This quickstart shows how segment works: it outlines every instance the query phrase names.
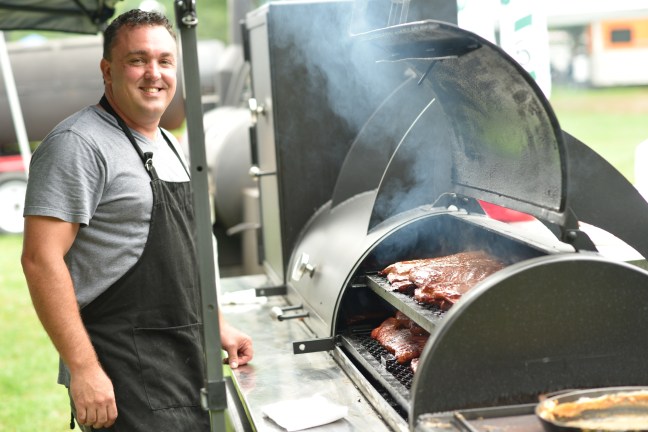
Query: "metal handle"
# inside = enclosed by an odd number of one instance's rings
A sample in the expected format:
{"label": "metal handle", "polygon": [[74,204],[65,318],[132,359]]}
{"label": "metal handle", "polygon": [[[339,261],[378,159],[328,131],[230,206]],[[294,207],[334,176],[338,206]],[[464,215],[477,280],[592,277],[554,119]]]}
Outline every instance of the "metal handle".
{"label": "metal handle", "polygon": [[259,116],[265,116],[267,111],[265,105],[259,104],[256,98],[250,98],[248,101],[248,106],[251,114],[252,122],[257,123]]}
{"label": "metal handle", "polygon": [[285,315],[285,312],[295,310],[301,309],[303,308],[302,304],[297,306],[293,306],[283,307],[276,306],[271,309],[270,313],[273,318],[282,321],[292,319],[300,318],[304,318],[309,316],[309,312],[305,311],[305,312],[288,315]]}
{"label": "metal handle", "polygon": [[311,278],[313,277],[315,270],[315,266],[309,263],[310,259],[309,255],[305,253],[302,253],[299,260],[295,265],[291,276],[292,280],[297,281],[301,280],[305,273],[308,273]]}
{"label": "metal handle", "polygon": [[276,175],[276,171],[262,171],[258,166],[254,165],[252,166],[251,166],[248,172],[248,174],[252,177],[256,179],[260,177],[265,176]]}
{"label": "metal handle", "polygon": [[228,229],[227,228],[226,235],[228,236],[232,236],[248,230],[257,230],[261,228],[261,226],[259,223],[249,222],[245,222],[236,225]]}

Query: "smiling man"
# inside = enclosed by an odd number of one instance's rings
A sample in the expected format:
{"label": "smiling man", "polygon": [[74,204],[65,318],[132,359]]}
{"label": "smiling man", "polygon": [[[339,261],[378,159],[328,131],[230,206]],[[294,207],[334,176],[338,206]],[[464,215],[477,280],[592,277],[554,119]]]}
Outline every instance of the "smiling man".
{"label": "smiling man", "polygon": [[[176,90],[176,42],[171,29],[163,26],[136,27],[127,32],[121,32],[112,45],[105,48],[100,65],[105,85],[105,96],[116,112],[130,128],[140,129],[147,137],[154,139],[160,118],[172,100]],[[107,29],[105,40],[109,41],[115,35],[109,34]]]}
{"label": "smiling man", "polygon": [[[82,430],[143,431],[209,431],[209,414],[200,407],[199,389],[204,386],[204,364],[194,224],[189,175],[176,140],[158,125],[176,90],[176,39],[172,28],[164,16],[134,9],[116,18],[105,31],[103,58],[100,63],[105,89],[99,105],[87,107],[61,122],[38,147],[32,158],[25,208],[25,225],[22,263],[35,310],[61,357],[59,382],[68,387],[73,412]],[[247,363],[252,357],[251,339],[222,320],[220,324],[221,342],[233,367]]]}

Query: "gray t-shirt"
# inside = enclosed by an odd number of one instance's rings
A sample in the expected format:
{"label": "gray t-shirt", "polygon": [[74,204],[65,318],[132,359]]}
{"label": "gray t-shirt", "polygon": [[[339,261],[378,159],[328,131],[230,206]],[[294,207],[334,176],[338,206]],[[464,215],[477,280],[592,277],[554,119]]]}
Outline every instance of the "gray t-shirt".
{"label": "gray t-shirt", "polygon": [[[50,216],[69,222],[82,224],[79,232],[65,259],[71,274],[80,308],[85,306],[109,287],[137,262],[143,250],[148,234],[152,203],[152,193],[149,176],[138,154],[113,117],[98,106],[90,106],[69,117],[54,128],[33,154],[24,210],[24,215]],[[144,152],[153,152],[153,162],[160,179],[173,182],[188,181],[188,175],[177,157],[159,132],[155,142],[133,130],[136,140]],[[182,157],[180,146],[170,133],[164,132],[172,141]]]}
{"label": "gray t-shirt", "polygon": [[[148,235],[153,199],[149,176],[137,152],[122,130],[113,116],[96,106],[90,106],[74,114],[56,126],[37,148],[32,157],[24,211],[24,215],[50,216],[69,222],[82,224],[79,232],[65,259],[73,281],[76,296],[80,307],[85,306],[107,289],[134,265],[142,254]],[[180,161],[159,131],[154,141],[133,130],[134,136],[143,152],[153,152],[153,163],[160,179],[171,182],[183,182],[188,180],[185,160]],[[69,372],[61,360],[59,367],[58,383],[69,386]],[[179,144],[171,134],[165,131],[165,135],[171,140],[179,155],[183,157]]]}

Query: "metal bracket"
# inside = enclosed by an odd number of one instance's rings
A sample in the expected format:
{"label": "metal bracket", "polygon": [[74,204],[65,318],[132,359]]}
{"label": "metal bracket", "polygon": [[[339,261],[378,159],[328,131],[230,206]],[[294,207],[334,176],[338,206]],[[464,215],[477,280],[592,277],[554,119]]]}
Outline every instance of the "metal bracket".
{"label": "metal bracket", "polygon": [[144,153],[145,163],[145,167],[148,173],[149,172],[150,172],[153,166],[153,162],[152,160],[153,156],[153,152],[146,152]]}
{"label": "metal bracket", "polygon": [[204,410],[213,410],[222,411],[227,408],[227,398],[225,380],[221,381],[213,381],[207,383],[207,388],[201,388],[200,393],[201,401],[201,405]]}
{"label": "metal bracket", "polygon": [[269,296],[284,295],[288,292],[285,285],[278,285],[280,286],[261,287],[255,288],[255,292],[257,297]]}
{"label": "metal bracket", "polygon": [[293,342],[293,354],[301,354],[333,350],[337,345],[337,338],[332,337],[330,338],[322,338],[303,341],[299,341]]}
{"label": "metal bracket", "polygon": [[189,28],[197,26],[198,22],[197,14],[196,13],[195,0],[176,0],[175,4],[175,8],[177,19],[178,25],[182,24],[184,27]]}
{"label": "metal bracket", "polygon": [[470,213],[479,214],[485,214],[483,209],[476,199],[470,197],[459,195],[455,193],[445,193],[438,198],[436,202],[433,203],[433,207],[443,207],[448,208],[452,206],[456,207],[458,209],[462,209]]}
{"label": "metal bracket", "polygon": [[256,98],[250,98],[248,101],[248,106],[251,116],[252,124],[256,124],[260,116],[266,116],[267,112],[265,104],[260,103]]}

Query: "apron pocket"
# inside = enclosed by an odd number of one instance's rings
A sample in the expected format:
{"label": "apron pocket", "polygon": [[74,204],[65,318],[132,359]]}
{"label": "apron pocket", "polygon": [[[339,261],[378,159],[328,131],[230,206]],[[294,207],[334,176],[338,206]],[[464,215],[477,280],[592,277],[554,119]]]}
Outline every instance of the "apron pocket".
{"label": "apron pocket", "polygon": [[200,390],[204,385],[204,367],[203,354],[200,343],[201,339],[201,323],[184,326],[167,328],[134,328],[134,339],[140,364],[141,372],[146,393],[151,409],[155,410],[179,407],[191,407],[200,405]]}

